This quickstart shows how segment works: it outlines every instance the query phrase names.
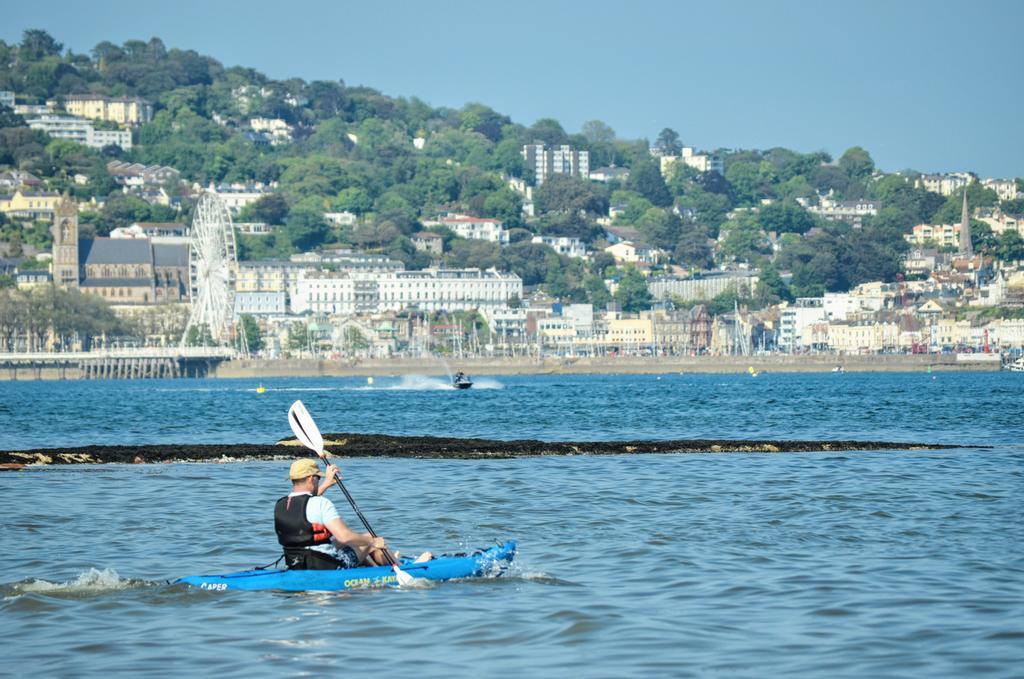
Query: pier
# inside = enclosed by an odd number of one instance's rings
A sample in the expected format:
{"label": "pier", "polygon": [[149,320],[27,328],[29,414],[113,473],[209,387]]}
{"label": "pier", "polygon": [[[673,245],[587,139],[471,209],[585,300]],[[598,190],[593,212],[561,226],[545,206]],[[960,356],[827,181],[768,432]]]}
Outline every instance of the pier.
{"label": "pier", "polygon": [[84,352],[54,352],[0,353],[0,380],[89,379],[152,379],[205,377],[214,373],[219,364],[236,356],[235,349],[223,347],[164,347],[160,348],[133,348],[107,349]]}

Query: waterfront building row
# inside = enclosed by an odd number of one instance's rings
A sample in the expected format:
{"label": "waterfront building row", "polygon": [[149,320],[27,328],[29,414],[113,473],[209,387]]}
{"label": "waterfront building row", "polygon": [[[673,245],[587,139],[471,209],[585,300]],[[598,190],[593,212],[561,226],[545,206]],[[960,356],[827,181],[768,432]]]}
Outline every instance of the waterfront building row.
{"label": "waterfront building row", "polygon": [[466,311],[492,307],[505,307],[510,299],[523,297],[522,279],[517,274],[499,272],[495,269],[450,269],[430,268],[420,271],[376,272],[372,273],[342,272],[305,272],[300,275],[292,303],[292,312],[335,313],[350,314],[417,309],[423,311]]}

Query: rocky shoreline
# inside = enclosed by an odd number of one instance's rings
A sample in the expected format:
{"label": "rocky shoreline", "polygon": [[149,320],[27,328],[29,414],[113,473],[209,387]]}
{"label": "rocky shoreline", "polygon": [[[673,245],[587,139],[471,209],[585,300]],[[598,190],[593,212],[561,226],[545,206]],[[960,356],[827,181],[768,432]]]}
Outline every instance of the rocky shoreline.
{"label": "rocky shoreline", "polygon": [[[568,442],[550,442],[534,440],[500,440],[374,435],[347,433],[324,434],[327,452],[332,456],[340,458],[373,457],[477,460],[566,455],[617,455],[671,453],[813,453],[818,452],[952,449],[966,446],[924,443],[864,441],[695,440]],[[125,446],[91,446],[37,449],[18,451],[0,451],[0,467],[15,469],[27,465],[97,464],[117,463],[132,464],[179,462],[229,462],[250,459],[290,459],[312,454],[291,438],[272,444],[176,444]]]}

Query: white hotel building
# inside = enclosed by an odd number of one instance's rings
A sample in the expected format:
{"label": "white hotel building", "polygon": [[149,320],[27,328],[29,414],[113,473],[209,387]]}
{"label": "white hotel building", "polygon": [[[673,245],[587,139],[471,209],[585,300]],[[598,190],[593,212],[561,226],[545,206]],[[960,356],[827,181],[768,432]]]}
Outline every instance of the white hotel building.
{"label": "white hotel building", "polygon": [[51,114],[46,114],[26,121],[31,129],[43,131],[52,137],[73,141],[97,149],[113,145],[129,151],[132,147],[132,137],[130,131],[122,130],[94,130],[92,122],[81,118]]}
{"label": "white hotel building", "polygon": [[505,307],[511,297],[522,297],[522,280],[515,273],[502,273],[495,270],[430,268],[420,271],[408,271],[363,273],[351,272],[308,272],[299,280],[291,308],[294,313],[311,312],[333,314],[369,314],[407,309],[426,311],[465,311],[477,309],[493,309]]}
{"label": "white hotel building", "polygon": [[472,217],[464,215],[452,215],[442,217],[435,221],[424,222],[425,228],[436,224],[448,228],[462,238],[488,241],[504,245],[509,244],[510,234],[509,229],[504,228],[503,223],[498,219]]}

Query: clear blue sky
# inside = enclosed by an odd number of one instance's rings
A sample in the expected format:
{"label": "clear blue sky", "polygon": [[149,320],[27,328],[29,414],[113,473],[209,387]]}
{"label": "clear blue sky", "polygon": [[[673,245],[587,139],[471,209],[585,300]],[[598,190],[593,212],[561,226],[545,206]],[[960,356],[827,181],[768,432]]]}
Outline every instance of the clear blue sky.
{"label": "clear blue sky", "polygon": [[435,106],[457,107],[478,100],[528,126],[540,117],[556,117],[570,133],[592,118],[606,122],[623,138],[654,138],[664,126],[676,129],[685,143],[699,147],[823,149],[837,156],[852,144],[866,147],[883,170],[974,171],[984,176],[1024,176],[1024,40],[1024,1],[858,0],[853,2],[750,0],[743,2],[570,2],[521,0],[516,2],[288,2],[253,0],[243,3],[185,0],[157,3],[117,0],[89,3],[54,0],[43,3],[1,1],[0,39],[16,43],[25,28],[44,28],[73,51],[86,52],[103,39],[117,43],[160,36],[168,47],[191,48],[229,65],[251,66],[273,78],[341,79],[350,85],[367,85],[393,96],[417,96]]}

